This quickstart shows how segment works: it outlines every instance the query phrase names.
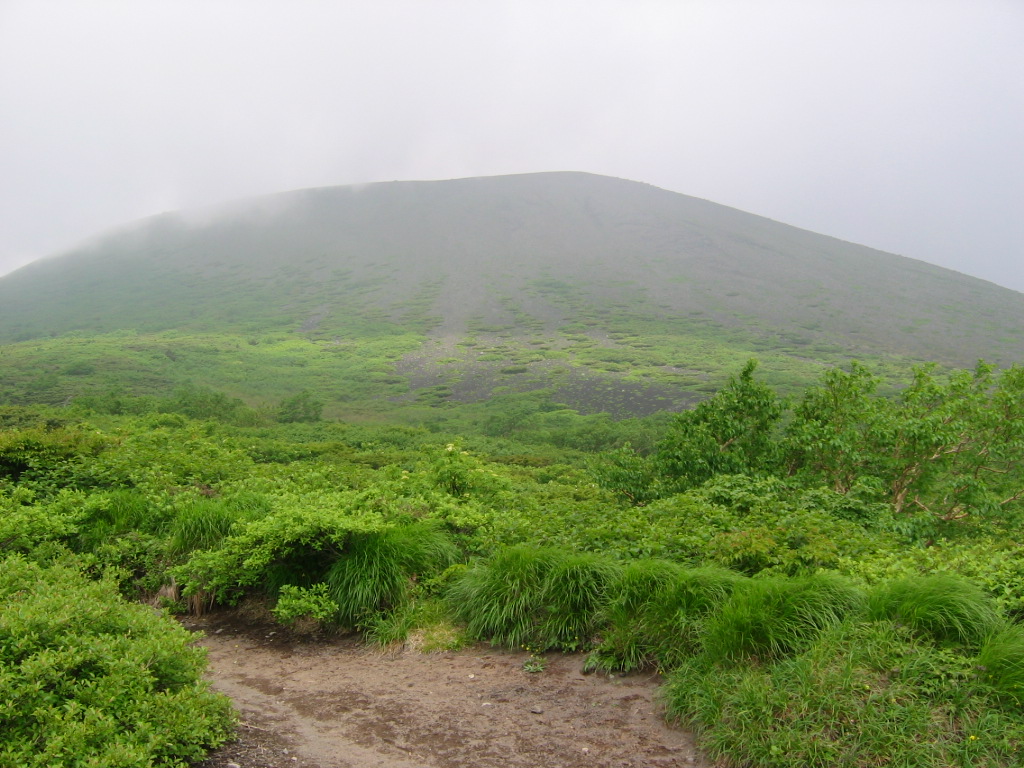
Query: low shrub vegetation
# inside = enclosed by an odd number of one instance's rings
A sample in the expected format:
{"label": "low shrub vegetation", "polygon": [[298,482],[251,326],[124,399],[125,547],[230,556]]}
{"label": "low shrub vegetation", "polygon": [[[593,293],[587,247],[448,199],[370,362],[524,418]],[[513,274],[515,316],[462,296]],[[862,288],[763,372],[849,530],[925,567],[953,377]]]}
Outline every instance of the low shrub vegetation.
{"label": "low shrub vegetation", "polygon": [[0,766],[96,765],[101,766],[185,765],[232,736],[234,722],[229,700],[210,691],[202,679],[203,651],[190,645],[192,637],[171,620],[144,606],[124,601],[110,580],[90,581],[73,565],[53,564],[45,567],[10,555],[0,563],[0,677],[0,699],[6,703],[0,714]]}
{"label": "low shrub vegetation", "polygon": [[581,652],[590,671],[660,671],[668,715],[694,729],[708,754],[730,768],[832,766],[1015,766],[1024,763],[1024,634],[1017,623],[1024,610],[1024,377],[1019,369],[942,372],[926,366],[898,385],[884,384],[860,364],[824,372],[816,385],[787,400],[759,380],[750,362],[718,392],[686,414],[624,420],[582,415],[551,401],[550,391],[507,394],[451,410],[406,403],[423,417],[421,425],[334,422],[320,412],[312,384],[277,393],[281,407],[261,410],[197,386],[146,399],[112,391],[80,409],[0,408],[0,617],[2,765],[185,765],[231,735],[231,709],[199,682],[203,659],[171,621],[130,601],[142,599],[197,613],[262,600],[275,620],[299,632],[361,632],[370,643],[435,650],[481,641],[529,651],[528,669],[542,675],[547,651]]}

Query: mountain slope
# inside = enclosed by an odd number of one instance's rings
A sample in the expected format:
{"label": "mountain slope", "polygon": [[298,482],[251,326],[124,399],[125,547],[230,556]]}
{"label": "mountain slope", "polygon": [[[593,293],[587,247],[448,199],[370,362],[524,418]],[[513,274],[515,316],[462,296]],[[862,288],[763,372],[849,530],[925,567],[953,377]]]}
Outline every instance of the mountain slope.
{"label": "mountain slope", "polygon": [[[690,367],[694,338],[728,343],[753,353],[828,360],[861,357],[970,365],[980,357],[1002,365],[1024,359],[1024,295],[925,263],[850,244],[716,204],[634,182],[580,173],[548,173],[432,182],[399,182],[290,192],[195,213],[160,215],[101,237],[69,253],[37,262],[0,279],[0,342],[123,331],[145,334],[169,331],[250,335],[282,331],[325,342],[415,334],[434,340],[415,361],[422,365],[451,357],[457,341],[488,342],[493,355],[534,370],[543,360],[575,358],[574,340],[604,351],[604,373],[626,376],[634,363],[668,371]],[[645,360],[618,350],[641,350],[655,338],[660,354]],[[688,361],[673,360],[673,339],[685,340]],[[534,355],[513,354],[512,344],[533,344]]]}

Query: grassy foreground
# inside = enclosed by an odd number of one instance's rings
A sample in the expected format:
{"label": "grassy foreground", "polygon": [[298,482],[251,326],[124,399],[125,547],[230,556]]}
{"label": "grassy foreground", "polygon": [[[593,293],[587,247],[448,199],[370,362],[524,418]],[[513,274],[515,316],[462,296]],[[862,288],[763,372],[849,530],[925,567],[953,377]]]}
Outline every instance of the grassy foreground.
{"label": "grassy foreground", "polygon": [[530,671],[543,671],[545,652],[582,651],[593,671],[661,670],[667,714],[695,730],[705,751],[728,766],[1016,766],[1024,762],[1024,557],[1021,553],[1020,373],[979,370],[942,377],[923,369],[894,399],[874,395],[875,381],[861,368],[830,374],[795,404],[778,401],[747,367],[716,396],[674,420],[613,421],[540,412],[529,431],[482,429],[456,436],[437,429],[284,420],[231,408],[231,399],[200,389],[114,412],[94,400],[66,408],[0,408],[0,644],[4,734],[0,765],[175,765],[193,760],[230,735],[231,712],[198,682],[202,660],[173,622],[136,603],[142,597],[173,611],[207,611],[257,599],[295,629],[357,630],[378,644],[415,640],[423,648],[448,648],[479,640],[531,650]]}

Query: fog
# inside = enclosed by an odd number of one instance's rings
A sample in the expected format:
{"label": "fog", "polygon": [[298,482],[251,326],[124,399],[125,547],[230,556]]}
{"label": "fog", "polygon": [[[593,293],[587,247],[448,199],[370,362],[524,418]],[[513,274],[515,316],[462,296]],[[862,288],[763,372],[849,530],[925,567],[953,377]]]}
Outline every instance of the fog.
{"label": "fog", "polygon": [[1013,0],[872,2],[744,1],[418,1],[345,2],[0,0],[0,274],[129,220],[172,209],[200,207],[243,197],[314,186],[561,170],[587,171],[652,183],[833,236],[931,262],[1024,291],[1024,3]]}

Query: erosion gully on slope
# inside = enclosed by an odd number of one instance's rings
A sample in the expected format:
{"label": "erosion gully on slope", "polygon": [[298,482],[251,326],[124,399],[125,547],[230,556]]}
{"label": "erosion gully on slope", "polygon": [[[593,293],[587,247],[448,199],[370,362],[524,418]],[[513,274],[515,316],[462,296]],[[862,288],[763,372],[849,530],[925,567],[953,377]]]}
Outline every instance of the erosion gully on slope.
{"label": "erosion gully on slope", "polygon": [[665,725],[656,702],[657,678],[648,675],[608,676],[581,674],[582,656],[551,654],[545,670],[533,674],[522,669],[528,654],[479,646],[454,652],[426,654],[413,650],[380,651],[368,648],[352,638],[295,638],[277,626],[216,616],[186,620],[186,627],[206,633],[199,642],[208,649],[212,685],[232,698],[241,716],[239,740],[210,755],[198,768],[380,768],[574,768],[707,767],[689,733]]}

